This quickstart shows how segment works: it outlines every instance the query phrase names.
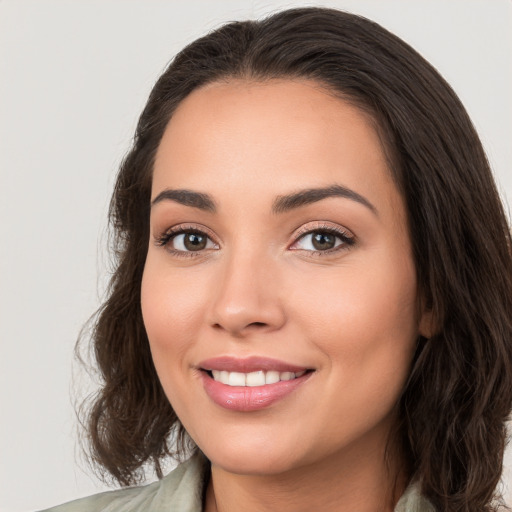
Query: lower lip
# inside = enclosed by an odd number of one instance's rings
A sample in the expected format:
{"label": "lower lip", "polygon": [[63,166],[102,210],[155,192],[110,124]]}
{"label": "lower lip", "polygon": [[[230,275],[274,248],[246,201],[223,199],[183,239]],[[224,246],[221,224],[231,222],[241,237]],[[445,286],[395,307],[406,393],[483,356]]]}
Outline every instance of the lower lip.
{"label": "lower lip", "polygon": [[261,410],[269,406],[275,402],[286,397],[309,379],[311,373],[309,372],[300,377],[294,379],[261,386],[250,387],[246,386],[230,386],[216,381],[203,371],[201,371],[201,375],[205,391],[211,400],[218,405],[226,409],[245,412]]}

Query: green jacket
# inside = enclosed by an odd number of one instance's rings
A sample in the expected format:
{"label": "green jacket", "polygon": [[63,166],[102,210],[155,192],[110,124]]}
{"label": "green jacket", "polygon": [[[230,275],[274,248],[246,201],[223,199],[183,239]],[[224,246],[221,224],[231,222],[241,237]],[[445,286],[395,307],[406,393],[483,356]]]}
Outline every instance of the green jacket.
{"label": "green jacket", "polygon": [[[187,461],[183,463],[161,480],[144,486],[134,487],[101,493],[60,505],[40,512],[201,512],[205,463],[203,456],[196,455]],[[412,484],[408,487],[395,508],[395,512],[434,512],[433,507],[419,494],[417,485]]]}

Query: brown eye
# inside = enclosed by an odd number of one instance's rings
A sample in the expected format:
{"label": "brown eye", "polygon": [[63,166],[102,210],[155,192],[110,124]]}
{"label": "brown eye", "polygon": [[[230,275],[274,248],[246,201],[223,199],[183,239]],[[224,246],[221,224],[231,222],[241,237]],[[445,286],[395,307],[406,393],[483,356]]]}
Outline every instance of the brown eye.
{"label": "brown eye", "polygon": [[207,243],[207,237],[198,233],[185,233],[183,243],[186,249],[190,251],[194,251],[201,250],[205,248]]}
{"label": "brown eye", "polygon": [[313,247],[317,250],[326,250],[334,248],[336,243],[336,236],[330,233],[322,232],[318,232],[313,234],[311,241]]}
{"label": "brown eye", "polygon": [[181,252],[197,252],[206,249],[216,248],[216,246],[205,233],[194,231],[189,231],[185,232],[182,232],[172,236],[168,243],[173,250]]}
{"label": "brown eye", "polygon": [[297,249],[319,254],[327,252],[333,252],[337,250],[347,248],[355,244],[354,236],[345,231],[330,228],[328,229],[318,229],[309,231],[300,236],[294,244],[293,243],[292,249],[297,250]]}

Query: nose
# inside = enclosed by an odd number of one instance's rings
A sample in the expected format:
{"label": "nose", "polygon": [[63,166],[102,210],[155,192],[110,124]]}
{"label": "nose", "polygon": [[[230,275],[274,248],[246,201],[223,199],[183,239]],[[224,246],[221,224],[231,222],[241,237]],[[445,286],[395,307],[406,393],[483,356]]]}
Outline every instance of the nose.
{"label": "nose", "polygon": [[276,263],[257,255],[234,255],[225,262],[223,270],[218,274],[218,279],[215,284],[217,288],[210,310],[210,324],[213,328],[224,331],[237,338],[243,338],[252,333],[270,332],[281,328],[286,320],[281,298],[283,291],[280,286],[279,272]]}

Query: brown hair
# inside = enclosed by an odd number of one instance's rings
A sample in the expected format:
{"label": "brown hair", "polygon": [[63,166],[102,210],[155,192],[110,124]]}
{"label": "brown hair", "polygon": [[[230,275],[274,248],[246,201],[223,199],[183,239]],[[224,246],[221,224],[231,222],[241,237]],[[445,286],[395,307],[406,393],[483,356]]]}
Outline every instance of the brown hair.
{"label": "brown hair", "polygon": [[429,340],[419,338],[409,380],[398,403],[400,422],[397,429],[410,469],[410,477],[420,479],[422,492],[439,511],[494,511],[495,490],[500,478],[506,435],[506,421],[512,406],[512,273],[511,240],[506,220],[481,143],[460,100],[436,70],[408,45],[372,21],[355,15],[325,8],[304,8],[282,11],[264,20],[230,23],[192,43],[176,56],[154,87],[137,126],[133,146],[121,166],[110,208],[117,265],[108,290],[108,298],[97,314],[92,335],[94,354],[103,382],[86,419],[92,458],[124,486],[141,480],[144,464],[152,464],[161,477],[161,462],[167,455],[182,456],[187,437],[161,387],[153,365],[140,309],[140,289],[149,236],[149,210],[153,160],[164,131],[177,105],[193,90],[214,81],[236,77],[262,80],[283,77],[312,79],[371,113],[379,127],[392,163],[392,173],[406,204],[419,285],[435,316],[436,334]]}

